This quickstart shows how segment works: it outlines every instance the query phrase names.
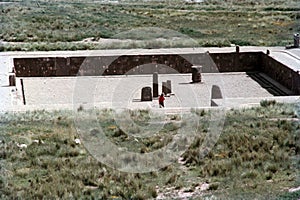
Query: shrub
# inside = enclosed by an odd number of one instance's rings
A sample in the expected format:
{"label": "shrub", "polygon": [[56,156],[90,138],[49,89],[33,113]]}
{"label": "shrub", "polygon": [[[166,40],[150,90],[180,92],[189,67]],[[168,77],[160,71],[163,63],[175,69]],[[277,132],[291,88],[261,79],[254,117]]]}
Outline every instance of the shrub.
{"label": "shrub", "polygon": [[243,178],[247,178],[252,179],[256,178],[259,174],[256,170],[252,170],[242,173],[241,177]]}
{"label": "shrub", "polygon": [[244,39],[236,39],[232,40],[231,38],[230,43],[240,46],[248,46],[253,45],[251,42]]}
{"label": "shrub", "polygon": [[219,186],[219,183],[211,183],[210,185],[209,183],[209,188],[207,189],[212,190],[217,190]]}
{"label": "shrub", "polygon": [[261,106],[264,107],[274,106],[276,104],[276,100],[262,100],[260,103]]}
{"label": "shrub", "polygon": [[275,173],[278,171],[278,165],[276,164],[271,164],[267,163],[264,170],[267,172],[270,172],[274,174]]}

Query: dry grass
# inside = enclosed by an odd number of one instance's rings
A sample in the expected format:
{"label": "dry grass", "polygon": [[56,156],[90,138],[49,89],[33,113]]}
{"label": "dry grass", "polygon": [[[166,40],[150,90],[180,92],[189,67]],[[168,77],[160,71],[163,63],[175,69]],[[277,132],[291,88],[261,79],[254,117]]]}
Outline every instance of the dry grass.
{"label": "dry grass", "polygon": [[[242,45],[256,45],[260,46],[285,45],[292,42],[292,33],[299,31],[299,4],[298,0],[284,1],[271,0],[259,2],[255,1],[214,1],[209,0],[199,4],[189,4],[182,1],[141,2],[137,1],[123,1],[117,4],[92,3],[88,1],[79,1],[75,3],[67,3],[63,1],[57,1],[53,2],[45,1],[34,2],[5,4],[1,5],[1,11],[6,17],[2,18],[0,36],[1,40],[14,43],[7,43],[1,49],[5,51],[18,50],[32,51],[37,50],[67,50],[113,48],[148,48],[202,46],[227,46],[231,44]],[[100,38],[131,39],[134,41],[122,41],[102,43]],[[139,29],[144,27],[158,27],[157,31]],[[90,37],[93,41],[80,43],[73,41],[81,41]],[[157,41],[156,38],[163,38],[167,41]],[[191,42],[185,38],[192,38],[196,42]]]}
{"label": "dry grass", "polygon": [[[283,198],[295,199],[299,193],[286,193],[287,189],[300,184],[299,170],[300,140],[299,133],[300,129],[298,121],[290,120],[297,117],[294,106],[274,102],[262,107],[240,110],[231,110],[227,112],[224,130],[214,148],[203,158],[199,158],[199,151],[208,128],[205,124],[199,128],[199,135],[182,156],[184,163],[175,163],[155,172],[140,174],[127,173],[114,170],[96,161],[86,150],[82,144],[76,144],[74,139],[78,137],[73,122],[73,114],[67,111],[53,112],[40,111],[14,114],[8,113],[0,116],[0,138],[1,178],[0,183],[1,199],[23,198],[28,199],[56,198],[67,199],[71,198],[122,199],[150,199],[162,194],[168,195],[166,198],[175,198],[179,191],[185,191],[195,197],[209,198],[213,197],[233,199],[237,198],[248,199],[275,199],[279,196]],[[144,153],[153,151],[167,145],[177,133],[181,126],[176,123],[182,119],[178,116],[169,116],[169,121],[156,135],[136,141],[134,135],[121,131],[112,117],[114,110],[97,111],[97,116],[106,135],[111,141],[132,151]],[[130,111],[133,120],[140,125],[146,124],[149,120],[149,111],[145,110]],[[211,112],[200,110],[192,111],[200,116],[199,120],[206,120]],[[209,183],[208,190],[200,192],[197,188],[203,183]],[[18,148],[17,143],[26,144],[28,148]],[[88,111],[81,111],[82,115]]]}

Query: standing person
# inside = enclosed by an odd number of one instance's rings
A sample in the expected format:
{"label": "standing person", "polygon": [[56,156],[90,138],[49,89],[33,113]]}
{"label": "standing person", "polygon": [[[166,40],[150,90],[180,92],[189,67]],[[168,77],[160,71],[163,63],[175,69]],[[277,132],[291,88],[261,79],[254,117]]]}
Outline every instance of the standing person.
{"label": "standing person", "polygon": [[159,106],[160,108],[164,107],[164,103],[165,97],[164,99],[164,94],[162,93],[159,98]]}

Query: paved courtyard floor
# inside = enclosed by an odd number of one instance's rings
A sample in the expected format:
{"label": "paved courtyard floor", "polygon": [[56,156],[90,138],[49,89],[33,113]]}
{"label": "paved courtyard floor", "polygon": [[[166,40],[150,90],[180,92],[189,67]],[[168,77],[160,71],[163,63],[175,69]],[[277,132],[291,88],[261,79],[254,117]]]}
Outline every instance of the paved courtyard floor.
{"label": "paved courtyard floor", "polygon": [[[129,75],[127,76],[83,77],[58,77],[36,78],[23,78],[24,86],[24,91],[27,107],[34,107],[38,109],[60,108],[61,107],[70,108],[74,105],[78,107],[91,108],[95,107],[100,108],[128,108],[132,109],[136,108],[141,109],[158,108],[158,101],[155,97],[153,101],[141,102],[141,89],[148,86],[152,87],[152,75]],[[202,73],[203,83],[191,84],[191,74],[179,74],[159,75],[159,92],[161,92],[161,82],[171,80],[172,86],[172,94],[167,95],[165,102],[166,108],[180,108],[203,107],[209,107],[211,104],[211,92],[213,84],[219,86],[222,92],[223,100],[239,98],[240,99],[262,99],[274,96],[263,88],[254,80],[245,73],[224,73],[216,74]],[[19,98],[19,105],[22,105],[22,98]]]}

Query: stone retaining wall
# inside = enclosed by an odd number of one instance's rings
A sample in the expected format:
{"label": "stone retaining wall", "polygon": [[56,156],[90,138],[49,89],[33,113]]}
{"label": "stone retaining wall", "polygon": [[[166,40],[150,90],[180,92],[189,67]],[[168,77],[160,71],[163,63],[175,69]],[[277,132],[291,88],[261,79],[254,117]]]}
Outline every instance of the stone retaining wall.
{"label": "stone retaining wall", "polygon": [[260,66],[257,60],[257,53],[216,53],[212,54],[204,53],[202,54],[190,54],[180,55],[172,54],[150,55],[133,55],[111,56],[75,57],[50,57],[28,58],[15,58],[14,63],[16,74],[19,77],[71,76],[82,75],[120,75],[128,73],[133,74],[148,74],[157,71],[160,73],[191,73],[191,66],[196,65],[203,65],[203,72],[228,72],[249,71],[253,71],[256,66]]}
{"label": "stone retaining wall", "polygon": [[260,63],[261,62],[260,55],[263,53],[257,52],[243,52],[241,53],[214,53],[210,54],[211,57],[215,63],[220,72],[242,72],[259,71]]}
{"label": "stone retaining wall", "polygon": [[[77,57],[69,57],[65,58],[61,57],[28,58],[15,58],[14,63],[16,75],[19,77],[34,77],[57,76],[65,76],[88,75],[120,75],[129,73],[132,74],[148,74],[156,71],[160,73],[190,73],[192,64],[182,56],[176,55],[125,55],[120,57],[112,56]],[[141,66],[146,65],[145,68]]]}
{"label": "stone retaining wall", "polygon": [[161,74],[166,73],[191,73],[191,68],[194,64],[203,66],[202,73],[211,72],[239,72],[262,71],[278,82],[285,86],[297,94],[300,94],[300,77],[299,73],[294,71],[265,54],[261,52],[219,53],[207,53],[199,54],[186,54],[182,55],[172,54],[146,55],[133,55],[111,56],[72,57],[49,57],[27,58],[15,58],[14,61],[16,76],[21,77],[37,77],[60,76],[95,75],[111,75],[134,74],[151,74],[156,71]]}
{"label": "stone retaining wall", "polygon": [[300,75],[298,71],[295,71],[285,65],[281,63],[269,56],[265,54],[261,54],[261,60],[260,71],[264,72],[266,74],[270,77],[289,89],[299,96],[300,93]]}

